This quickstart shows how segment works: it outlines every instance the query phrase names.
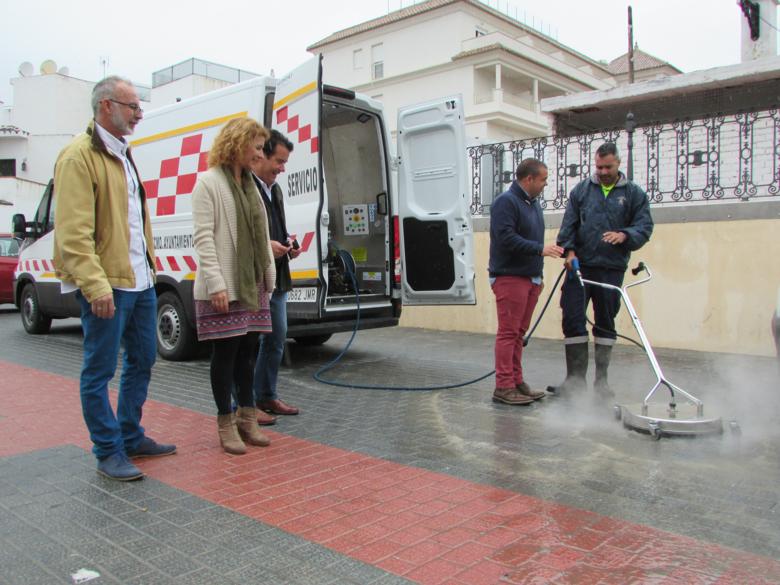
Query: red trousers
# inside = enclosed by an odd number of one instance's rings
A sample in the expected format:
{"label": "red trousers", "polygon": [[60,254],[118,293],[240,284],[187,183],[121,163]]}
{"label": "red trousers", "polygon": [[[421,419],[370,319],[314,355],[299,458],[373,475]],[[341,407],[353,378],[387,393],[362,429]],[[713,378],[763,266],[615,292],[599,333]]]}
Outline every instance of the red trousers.
{"label": "red trousers", "polygon": [[512,388],[524,381],[522,366],[523,338],[530,325],[531,319],[541,291],[541,286],[532,283],[530,277],[512,276],[500,276],[495,278],[492,289],[496,297],[498,324],[495,347],[496,388]]}

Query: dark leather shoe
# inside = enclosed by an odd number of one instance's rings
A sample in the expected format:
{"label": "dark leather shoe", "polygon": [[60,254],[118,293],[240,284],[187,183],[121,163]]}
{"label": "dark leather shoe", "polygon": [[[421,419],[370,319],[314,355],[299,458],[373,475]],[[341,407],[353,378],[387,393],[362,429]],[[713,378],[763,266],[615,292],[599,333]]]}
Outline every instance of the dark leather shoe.
{"label": "dark leather shoe", "polygon": [[172,444],[159,444],[152,439],[144,436],[138,446],[134,449],[127,451],[127,456],[131,458],[140,457],[157,457],[171,455],[176,452],[176,446]]}
{"label": "dark leather shoe", "polygon": [[279,399],[273,399],[271,400],[264,400],[259,403],[259,408],[269,413],[280,415],[295,415],[299,414],[299,409],[289,405]]}
{"label": "dark leather shoe", "polygon": [[124,452],[117,452],[105,458],[98,460],[97,472],[108,478],[119,481],[133,481],[143,478],[144,474],[134,465],[129,460]]}
{"label": "dark leather shoe", "polygon": [[274,416],[265,412],[265,411],[260,408],[257,408],[257,423],[262,426],[270,426],[276,424],[277,418]]}

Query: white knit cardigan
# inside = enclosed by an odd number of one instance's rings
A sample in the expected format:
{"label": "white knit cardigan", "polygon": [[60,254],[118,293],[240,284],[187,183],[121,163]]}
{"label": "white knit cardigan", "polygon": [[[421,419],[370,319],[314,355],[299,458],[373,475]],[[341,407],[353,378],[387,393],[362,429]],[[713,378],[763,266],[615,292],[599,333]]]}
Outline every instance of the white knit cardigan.
{"label": "white knit cardigan", "polygon": [[[192,195],[193,237],[195,250],[198,256],[198,266],[194,286],[194,299],[199,300],[210,300],[211,294],[226,290],[230,301],[236,301],[239,297],[236,214],[235,200],[227,178],[221,168],[214,167],[199,176]],[[265,288],[269,295],[273,292],[276,278],[275,264],[270,244],[268,229],[266,229],[264,240],[270,262],[264,273]],[[254,195],[259,199],[260,195],[253,182],[252,187]],[[266,214],[264,205],[260,202],[261,213]],[[268,220],[264,223],[268,226]]]}

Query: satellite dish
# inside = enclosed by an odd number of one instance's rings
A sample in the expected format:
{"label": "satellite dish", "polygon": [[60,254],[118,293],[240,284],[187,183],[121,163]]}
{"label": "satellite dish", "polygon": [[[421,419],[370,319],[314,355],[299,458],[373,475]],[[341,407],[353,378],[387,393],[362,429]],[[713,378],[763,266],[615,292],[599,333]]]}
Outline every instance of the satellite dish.
{"label": "satellite dish", "polygon": [[57,72],[57,73],[64,76],[68,76],[70,73],[69,68],[66,66],[61,66]]}
{"label": "satellite dish", "polygon": [[34,67],[32,63],[25,61],[20,64],[18,70],[20,76],[25,77],[30,76],[34,74]]}
{"label": "satellite dish", "polygon": [[57,71],[57,67],[56,62],[50,59],[47,59],[41,63],[40,70],[41,74],[52,74]]}

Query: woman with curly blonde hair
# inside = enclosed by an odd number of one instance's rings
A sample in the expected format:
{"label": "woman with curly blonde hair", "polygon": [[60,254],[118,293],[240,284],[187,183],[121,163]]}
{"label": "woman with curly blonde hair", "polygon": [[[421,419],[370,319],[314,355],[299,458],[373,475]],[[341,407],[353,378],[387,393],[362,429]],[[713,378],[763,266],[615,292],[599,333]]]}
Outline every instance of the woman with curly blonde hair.
{"label": "woman with curly blonde hair", "polygon": [[[238,118],[227,122],[215,139],[209,154],[209,169],[199,177],[192,196],[194,232],[194,246],[199,258],[194,288],[198,340],[211,340],[213,344],[210,372],[212,390],[218,413],[218,432],[222,448],[229,454],[245,454],[245,443],[266,447],[270,442],[258,429],[252,389],[254,362],[259,333],[271,332],[269,299],[275,285],[275,267],[269,239],[268,219],[250,170],[251,165],[263,156],[263,146],[270,133],[261,125],[251,118]],[[238,411],[232,412],[231,393],[234,383],[237,389]]]}

